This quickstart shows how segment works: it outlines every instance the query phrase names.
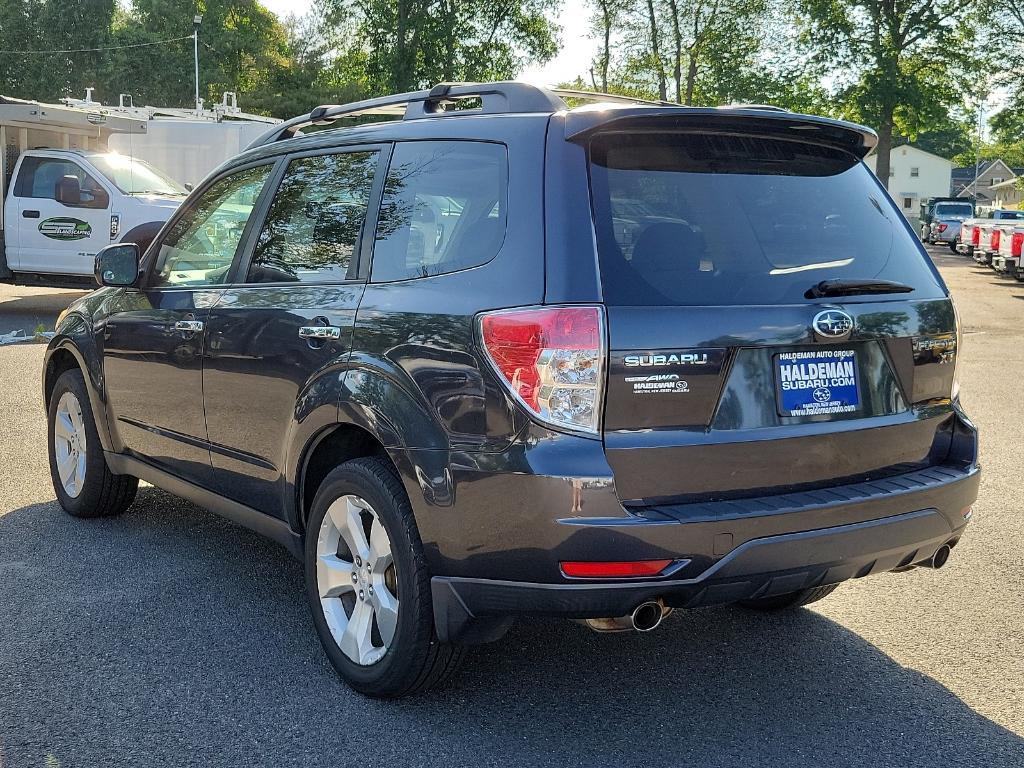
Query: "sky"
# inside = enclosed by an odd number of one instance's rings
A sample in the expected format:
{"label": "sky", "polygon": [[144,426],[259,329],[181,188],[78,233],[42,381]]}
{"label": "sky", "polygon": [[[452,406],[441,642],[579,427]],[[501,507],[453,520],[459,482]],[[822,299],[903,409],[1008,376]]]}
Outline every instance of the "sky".
{"label": "sky", "polygon": [[[597,51],[597,41],[589,37],[589,28],[586,9],[582,0],[565,0],[557,21],[562,28],[562,45],[559,54],[545,65],[530,67],[523,71],[517,79],[537,85],[552,85],[573,80],[578,76],[587,77],[591,62]],[[283,18],[292,13],[302,15],[310,9],[313,0],[261,0],[263,5]]]}

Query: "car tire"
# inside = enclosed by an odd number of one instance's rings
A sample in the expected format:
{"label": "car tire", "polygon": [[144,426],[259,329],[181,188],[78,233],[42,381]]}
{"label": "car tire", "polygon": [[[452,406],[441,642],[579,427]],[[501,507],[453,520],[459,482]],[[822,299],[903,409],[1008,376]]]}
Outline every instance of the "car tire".
{"label": "car tire", "polygon": [[104,456],[84,379],[80,370],[74,369],[63,373],[55,383],[48,405],[48,449],[51,478],[58,501],[63,509],[73,516],[83,518],[105,517],[119,515],[129,507],[135,498],[139,482],[136,477],[111,473]]}
{"label": "car tire", "polygon": [[349,686],[358,692],[374,698],[394,698],[422,692],[440,685],[455,672],[464,654],[464,647],[440,643],[435,633],[429,573],[414,516],[404,488],[385,460],[370,456],[345,462],[327,475],[315,495],[307,527],[304,558],[307,594],[317,634],[332,665]]}
{"label": "car tire", "polygon": [[958,241],[954,241],[949,244],[950,250],[955,254],[959,253],[958,252]]}
{"label": "car tire", "polygon": [[840,585],[836,584],[829,584],[788,593],[766,597],[741,601],[740,605],[751,610],[766,611],[786,610],[801,607],[820,600],[832,593]]}

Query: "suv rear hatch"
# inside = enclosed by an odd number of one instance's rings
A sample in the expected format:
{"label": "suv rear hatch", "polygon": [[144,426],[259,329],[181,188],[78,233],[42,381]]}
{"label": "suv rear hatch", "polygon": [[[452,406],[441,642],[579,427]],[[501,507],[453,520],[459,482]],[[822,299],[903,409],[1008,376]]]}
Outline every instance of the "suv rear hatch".
{"label": "suv rear hatch", "polygon": [[574,139],[588,147],[592,198],[610,351],[602,436],[621,500],[628,505],[760,496],[879,478],[942,463],[948,452],[955,418],[952,404],[957,322],[944,285],[896,207],[865,165],[847,132],[800,131],[800,122],[723,116],[701,124],[644,116],[615,122]]}

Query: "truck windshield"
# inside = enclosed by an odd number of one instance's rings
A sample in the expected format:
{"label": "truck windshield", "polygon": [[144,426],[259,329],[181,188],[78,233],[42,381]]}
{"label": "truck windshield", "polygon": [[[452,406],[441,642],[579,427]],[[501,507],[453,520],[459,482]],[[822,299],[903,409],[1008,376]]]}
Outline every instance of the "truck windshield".
{"label": "truck windshield", "polygon": [[97,169],[123,193],[128,194],[186,195],[187,191],[178,183],[144,161],[113,153],[90,156],[90,160]]}
{"label": "truck windshield", "polygon": [[974,216],[973,206],[965,203],[950,203],[946,204],[936,204],[934,216],[939,217],[947,216],[950,217],[959,217],[970,218]]}
{"label": "truck windshield", "polygon": [[605,301],[619,305],[734,305],[803,303],[808,287],[827,279],[893,281],[913,288],[904,298],[942,297],[942,289],[905,221],[863,163],[850,154],[818,144],[746,135],[653,132],[597,136],[591,144],[591,186]]}

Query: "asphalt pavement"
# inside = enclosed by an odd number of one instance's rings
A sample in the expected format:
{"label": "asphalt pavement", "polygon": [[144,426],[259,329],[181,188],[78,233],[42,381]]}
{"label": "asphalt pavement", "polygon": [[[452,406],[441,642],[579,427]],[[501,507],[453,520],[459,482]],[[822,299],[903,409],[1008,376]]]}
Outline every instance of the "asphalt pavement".
{"label": "asphalt pavement", "polygon": [[[55,503],[46,465],[45,426],[38,389],[42,346],[22,345],[0,349],[0,768],[31,766],[654,766],[1024,766],[1024,578],[1022,574],[1021,388],[1024,372],[1020,328],[1024,285],[1002,279],[962,258],[938,255],[936,260],[954,291],[966,331],[962,360],[963,401],[982,430],[983,481],[973,523],[945,569],[885,575],[848,583],[812,608],[769,617],[729,608],[676,613],[652,634],[597,635],[568,621],[520,621],[504,640],[474,650],[459,675],[443,690],[400,702],[370,701],[350,691],[337,679],[317,643],[302,592],[301,567],[279,546],[154,488],[143,488],[131,511],[116,520],[81,521],[70,518]],[[21,317],[45,317],[70,296],[15,301]]]}
{"label": "asphalt pavement", "polygon": [[40,288],[33,288],[0,284],[0,336],[22,329],[25,334],[31,336],[40,325],[45,331],[52,331],[57,315],[78,297],[85,295],[86,291]]}

